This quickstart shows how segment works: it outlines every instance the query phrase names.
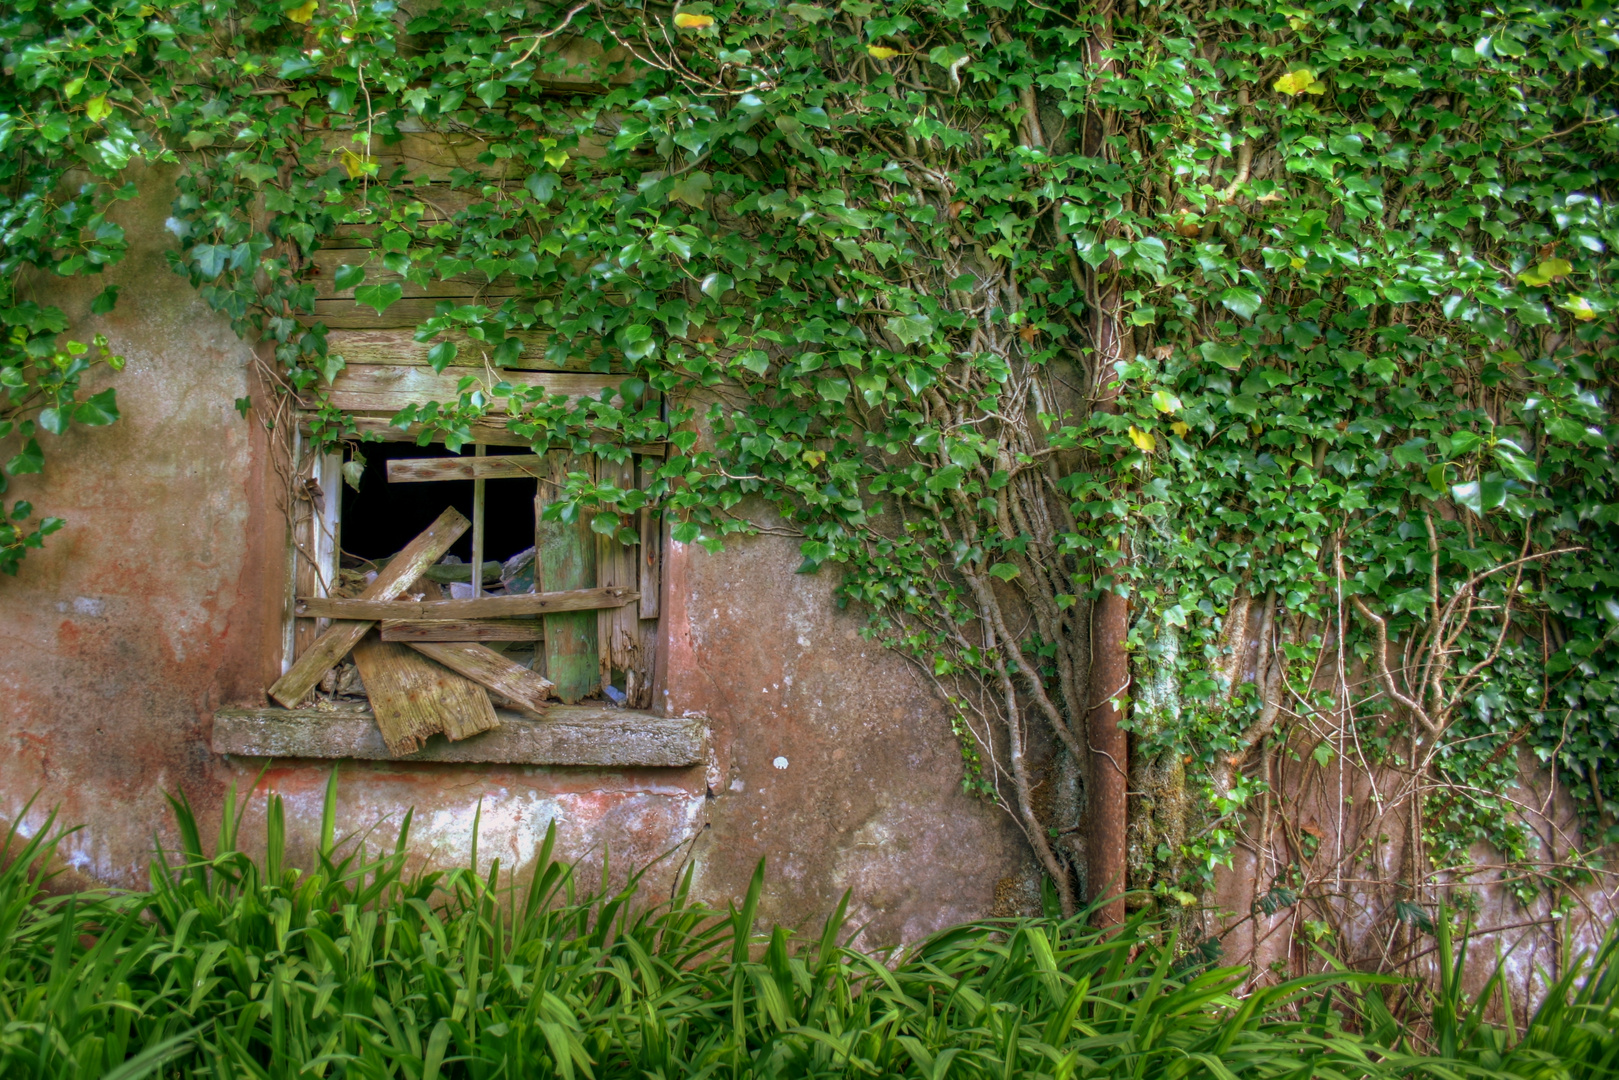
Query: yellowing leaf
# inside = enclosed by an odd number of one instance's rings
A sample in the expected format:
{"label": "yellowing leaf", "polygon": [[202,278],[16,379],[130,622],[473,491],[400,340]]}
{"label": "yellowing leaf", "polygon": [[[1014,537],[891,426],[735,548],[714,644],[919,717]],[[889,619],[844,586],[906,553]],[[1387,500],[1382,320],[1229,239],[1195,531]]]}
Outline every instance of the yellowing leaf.
{"label": "yellowing leaf", "polygon": [[1576,296],[1572,296],[1556,305],[1562,309],[1567,311],[1577,319],[1583,321],[1591,321],[1597,317],[1597,312],[1586,298]]}
{"label": "yellowing leaf", "polygon": [[1151,399],[1154,406],[1158,411],[1168,414],[1176,412],[1182,407],[1182,403],[1178,397],[1169,391],[1159,390],[1153,392]]}
{"label": "yellowing leaf", "polygon": [[1177,421],[1171,424],[1171,430],[1178,436],[1184,438],[1189,431],[1189,425],[1184,422]]}
{"label": "yellowing leaf", "polygon": [[341,163],[346,173],[350,179],[355,179],[369,172],[368,161],[351,150],[345,149],[341,156]]}
{"label": "yellowing leaf", "polygon": [[1297,16],[1289,16],[1288,21],[1290,28],[1296,32],[1303,31],[1309,24],[1308,19]]}
{"label": "yellowing leaf", "polygon": [[317,0],[306,0],[306,2],[286,13],[286,17],[293,22],[304,24],[310,23],[317,8]]}
{"label": "yellowing leaf", "polygon": [[554,168],[560,168],[568,159],[568,155],[566,151],[561,149],[552,149],[547,151],[544,156],[546,163]]}
{"label": "yellowing leaf", "polygon": [[1133,425],[1128,428],[1128,435],[1132,443],[1144,453],[1152,454],[1157,446],[1155,438],[1151,433],[1140,430]]}
{"label": "yellowing leaf", "polygon": [[112,108],[107,101],[105,94],[94,97],[85,103],[86,116],[93,122],[99,123],[111,114]]}
{"label": "yellowing leaf", "polygon": [[1293,96],[1303,93],[1318,95],[1325,93],[1326,87],[1309,68],[1301,68],[1290,72],[1276,80],[1273,87],[1276,91]]}
{"label": "yellowing leaf", "polygon": [[884,46],[876,45],[868,45],[867,50],[868,54],[877,59],[882,60],[889,60],[899,55],[899,50]]}
{"label": "yellowing leaf", "polygon": [[826,454],[822,451],[815,450],[803,452],[801,456],[806,465],[812,468],[819,466],[824,461]]}
{"label": "yellowing leaf", "polygon": [[676,13],[673,21],[677,27],[689,29],[697,29],[706,28],[713,25],[715,21],[713,16],[686,12]]}
{"label": "yellowing leaf", "polygon": [[1558,278],[1571,274],[1573,270],[1572,264],[1566,259],[1548,259],[1518,275],[1518,280],[1526,285],[1533,286],[1547,285]]}
{"label": "yellowing leaf", "polygon": [[1290,265],[1293,270],[1301,270],[1305,268],[1307,262],[1303,259],[1298,257],[1292,257],[1290,260]]}

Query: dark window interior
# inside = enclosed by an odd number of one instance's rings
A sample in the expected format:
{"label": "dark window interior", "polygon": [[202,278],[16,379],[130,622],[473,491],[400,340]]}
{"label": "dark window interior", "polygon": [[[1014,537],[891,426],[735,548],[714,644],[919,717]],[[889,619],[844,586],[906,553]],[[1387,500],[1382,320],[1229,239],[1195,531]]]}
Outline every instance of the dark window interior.
{"label": "dark window interior", "polygon": [[[392,459],[455,456],[438,443],[423,447],[410,442],[362,443],[359,450],[367,460],[359,491],[344,483],[341,510],[341,544],[345,554],[368,560],[394,555],[436,519],[448,505],[472,518],[473,482],[467,481],[388,483],[386,475],[387,462]],[[485,559],[502,561],[534,545],[535,520],[534,516],[535,480],[519,479],[485,480]],[[470,561],[472,530],[468,530],[449,551],[463,561]],[[488,455],[532,453],[525,448],[488,446]],[[472,456],[475,448],[469,443],[458,456]]]}

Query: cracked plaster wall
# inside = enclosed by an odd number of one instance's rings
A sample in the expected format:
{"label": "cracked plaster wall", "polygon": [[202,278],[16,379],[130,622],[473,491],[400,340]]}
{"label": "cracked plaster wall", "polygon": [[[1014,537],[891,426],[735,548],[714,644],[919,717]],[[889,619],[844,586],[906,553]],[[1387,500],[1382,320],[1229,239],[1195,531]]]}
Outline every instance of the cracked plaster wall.
{"label": "cracked plaster wall", "polygon": [[[123,420],[46,439],[46,473],[17,482],[11,493],[69,521],[12,579],[0,580],[0,746],[0,817],[36,830],[54,806],[62,824],[84,825],[61,849],[83,881],[142,886],[154,838],[175,842],[162,793],[181,790],[210,824],[232,783],[246,791],[265,762],[221,759],[207,747],[213,709],[226,704],[263,704],[263,688],[278,672],[286,550],[263,434],[232,407],[249,392],[250,351],[165,263],[168,192],[149,175],[144,196],[113,211],[133,242],[129,256],[102,279],[34,281],[34,298],[64,307],[75,321],[69,337],[105,333],[129,365],[115,377]],[[340,772],[338,830],[355,835],[414,806],[412,852],[425,862],[465,863],[480,815],[479,859],[524,870],[554,818],[562,856],[597,863],[605,851],[619,870],[669,853],[657,881],[692,859],[698,896],[720,903],[740,896],[759,857],[769,860],[764,916],[791,924],[817,922],[847,888],[870,944],[890,944],[990,910],[998,879],[1023,872],[1022,846],[1005,814],[959,793],[960,757],[942,704],[903,660],[860,638],[861,616],[835,609],[832,573],[800,577],[793,542],[770,536],[735,541],[719,556],[673,544],[667,554],[658,694],[665,709],[711,716],[716,754],[708,769],[626,771],[379,763],[347,763]],[[260,781],[286,797],[291,855],[305,854],[317,831],[328,765],[278,761]],[[115,312],[91,318],[89,300],[108,282],[123,287]],[[245,831],[249,844],[262,828],[262,799],[251,799]]]}

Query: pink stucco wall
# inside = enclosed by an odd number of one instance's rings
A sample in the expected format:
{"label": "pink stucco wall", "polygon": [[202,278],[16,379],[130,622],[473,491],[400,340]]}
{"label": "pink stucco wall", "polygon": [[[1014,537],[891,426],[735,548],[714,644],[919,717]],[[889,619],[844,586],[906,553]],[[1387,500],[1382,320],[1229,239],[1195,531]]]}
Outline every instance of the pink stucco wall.
{"label": "pink stucco wall", "polygon": [[[165,265],[167,194],[160,190],[116,211],[135,248],[109,276],[124,288],[116,312],[92,319],[87,304],[106,281],[35,281],[36,298],[61,305],[76,319],[73,336],[104,332],[129,364],[114,380],[125,419],[106,429],[78,429],[48,442],[45,475],[19,481],[12,492],[69,521],[14,579],[0,580],[0,746],[0,816],[14,821],[37,793],[24,825],[37,829],[48,807],[81,829],[62,845],[69,864],[91,880],[126,886],[142,885],[155,836],[172,839],[162,792],[180,790],[211,820],[230,785],[251,786],[264,763],[216,757],[207,744],[213,709],[223,704],[258,704],[278,670],[286,528],[274,504],[264,437],[232,408],[249,390],[250,349]],[[660,704],[670,711],[708,714],[717,753],[711,768],[631,771],[347,762],[340,771],[339,829],[355,833],[414,806],[413,852],[444,865],[466,860],[475,816],[481,814],[480,859],[522,869],[555,819],[564,856],[628,867],[675,850],[662,868],[693,860],[698,894],[720,903],[741,893],[759,857],[770,863],[765,915],[791,924],[816,919],[848,888],[872,943],[887,943],[990,910],[997,882],[1025,865],[1019,838],[1002,812],[959,793],[960,756],[940,702],[904,661],[862,640],[860,615],[835,609],[832,575],[796,576],[796,546],[778,537],[738,540],[719,556],[673,544],[666,559]],[[329,764],[277,762],[260,781],[285,795],[295,849],[315,834]]]}

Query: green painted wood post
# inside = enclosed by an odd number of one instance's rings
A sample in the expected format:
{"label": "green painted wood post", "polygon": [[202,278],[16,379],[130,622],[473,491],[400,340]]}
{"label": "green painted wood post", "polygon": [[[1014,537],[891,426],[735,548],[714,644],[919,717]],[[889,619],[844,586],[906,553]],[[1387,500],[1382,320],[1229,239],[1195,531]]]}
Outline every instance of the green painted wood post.
{"label": "green painted wood post", "polygon": [[[542,520],[542,508],[557,497],[569,471],[593,471],[593,461],[558,452],[546,454],[546,476],[540,481],[536,504],[536,591],[554,591],[597,587],[596,540],[585,517],[572,524]],[[598,653],[597,612],[583,611],[544,616],[546,677],[554,683],[556,698],[570,705],[594,692],[600,685]]]}

